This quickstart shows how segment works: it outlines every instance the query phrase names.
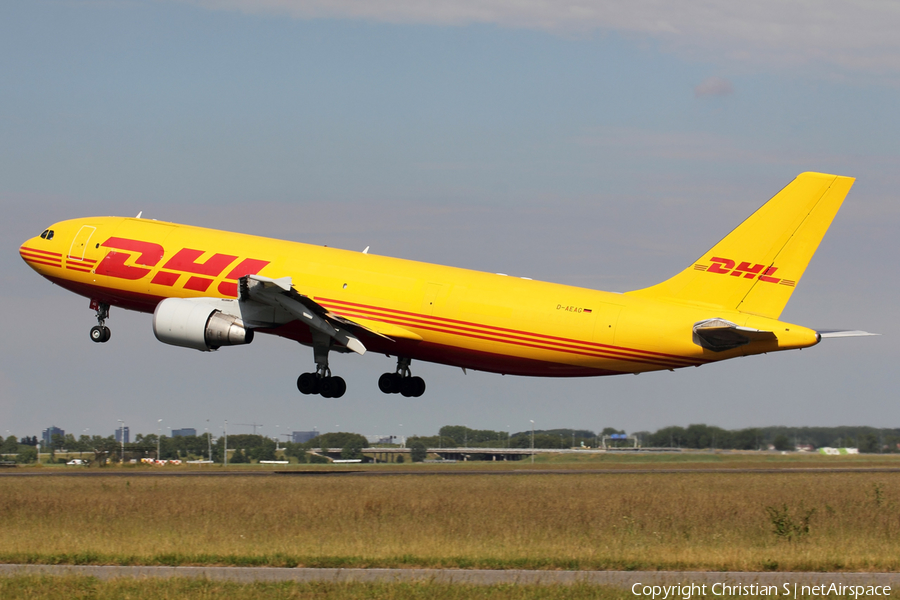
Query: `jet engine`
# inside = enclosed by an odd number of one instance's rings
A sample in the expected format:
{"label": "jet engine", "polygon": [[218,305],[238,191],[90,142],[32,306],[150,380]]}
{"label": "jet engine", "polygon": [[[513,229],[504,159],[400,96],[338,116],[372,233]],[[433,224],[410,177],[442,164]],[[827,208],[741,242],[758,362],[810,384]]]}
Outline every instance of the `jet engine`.
{"label": "jet engine", "polygon": [[222,312],[206,303],[176,298],[169,298],[160,302],[155,309],[153,319],[153,330],[157,339],[163,343],[205,351],[215,350],[222,346],[249,344],[253,338],[253,330],[245,328],[243,321],[239,318]]}

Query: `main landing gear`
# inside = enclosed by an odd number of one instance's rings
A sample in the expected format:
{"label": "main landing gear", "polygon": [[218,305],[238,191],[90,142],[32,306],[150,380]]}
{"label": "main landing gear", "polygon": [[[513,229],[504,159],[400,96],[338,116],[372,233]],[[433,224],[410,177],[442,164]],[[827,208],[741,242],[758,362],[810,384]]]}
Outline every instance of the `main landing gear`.
{"label": "main landing gear", "polygon": [[385,373],[378,379],[378,387],[383,393],[390,394],[394,394],[399,393],[405,397],[419,397],[423,395],[426,385],[423,379],[417,376],[411,376],[410,367],[410,359],[401,357],[398,360],[398,365],[395,373]]}
{"label": "main landing gear", "polygon": [[297,383],[298,390],[303,394],[308,395],[318,394],[325,398],[341,398],[346,391],[346,382],[340,376],[332,376],[328,363],[328,354],[330,347],[330,338],[319,335],[316,331],[313,335],[313,342],[314,357],[317,367],[314,373],[309,372],[301,374],[298,378]]}
{"label": "main landing gear", "polygon": [[322,371],[318,371],[314,373],[309,372],[301,374],[298,378],[297,383],[298,390],[305,395],[318,394],[325,398],[339,398],[343,396],[346,391],[346,383],[343,378],[336,376],[332,376],[329,368]]}
{"label": "main landing gear", "polygon": [[98,325],[91,328],[90,333],[91,340],[96,343],[105,343],[110,339],[111,333],[109,328],[105,326],[105,321],[109,316],[109,304],[101,303],[92,299],[90,307],[96,311],[96,316],[98,321]]}

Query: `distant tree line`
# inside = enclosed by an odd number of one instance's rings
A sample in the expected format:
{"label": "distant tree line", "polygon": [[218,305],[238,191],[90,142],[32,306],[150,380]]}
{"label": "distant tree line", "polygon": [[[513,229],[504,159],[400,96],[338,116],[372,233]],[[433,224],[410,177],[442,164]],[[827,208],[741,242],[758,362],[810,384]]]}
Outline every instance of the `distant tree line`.
{"label": "distant tree line", "polygon": [[[686,427],[676,426],[665,427],[654,432],[642,431],[633,433],[642,447],[663,447],[697,449],[765,450],[771,446],[778,450],[793,450],[799,445],[809,445],[813,447],[857,447],[862,453],[900,452],[900,429],[877,428],[861,426],[817,427],[803,427],[793,428],[778,426],[729,430],[704,424],[693,424]],[[409,438],[408,445],[419,440],[428,447],[530,448],[532,441],[532,431],[514,432],[471,429],[463,425],[443,426],[437,436],[417,436]],[[534,448],[550,449],[586,446],[597,447],[604,436],[624,434],[624,430],[608,427],[596,433],[590,430],[570,429],[534,430]],[[630,440],[607,440],[607,446],[629,446],[634,443]]]}
{"label": "distant tree line", "polygon": [[[643,447],[663,447],[697,449],[763,450],[773,447],[777,450],[794,450],[798,445],[842,447],[857,447],[861,453],[900,453],[900,429],[854,426],[793,428],[778,426],[730,430],[704,424],[693,424],[686,427],[668,426],[654,432],[642,431],[633,433]],[[530,448],[533,442],[535,448],[550,449],[577,447],[597,447],[605,435],[624,434],[623,430],[607,427],[599,432],[583,429],[558,429],[511,432],[469,428],[461,425],[442,426],[436,436],[412,436],[406,440],[415,460],[425,459],[425,448],[452,447],[487,448]],[[362,458],[362,449],[369,446],[365,437],[357,433],[333,432],[322,434],[303,444],[284,443],[280,454],[275,440],[261,435],[239,434],[228,436],[229,464],[291,458],[302,463],[327,462],[322,449],[341,449],[341,457],[347,459]],[[36,436],[0,438],[0,453],[4,459],[29,464],[37,460],[39,449],[53,461],[58,452],[76,453],[99,464],[122,458],[123,447],[113,436],[53,435],[48,449]],[[156,458],[158,446],[160,459],[205,460],[223,463],[225,438],[206,435],[170,437],[153,434],[137,434],[134,442],[124,445],[124,459]],[[631,440],[607,440],[607,445],[631,446]]]}
{"label": "distant tree line", "polygon": [[860,426],[818,427],[801,427],[793,428],[781,426],[729,430],[703,424],[694,424],[687,427],[672,426],[663,428],[655,432],[639,432],[635,434],[646,447],[675,447],[697,449],[733,449],[746,450],[767,449],[771,446],[778,450],[794,450],[797,446],[828,447],[857,447],[861,453],[897,453],[900,442],[900,429],[877,428]]}

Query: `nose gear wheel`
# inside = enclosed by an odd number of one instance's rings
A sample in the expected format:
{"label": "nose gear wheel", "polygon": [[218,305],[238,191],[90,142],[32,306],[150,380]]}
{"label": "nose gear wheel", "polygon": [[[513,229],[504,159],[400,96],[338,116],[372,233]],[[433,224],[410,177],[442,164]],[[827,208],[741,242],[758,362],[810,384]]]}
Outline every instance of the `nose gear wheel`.
{"label": "nose gear wheel", "polygon": [[96,311],[96,317],[99,324],[91,328],[90,333],[91,340],[96,343],[105,343],[111,338],[111,332],[109,328],[105,326],[105,321],[109,316],[109,304],[99,302],[92,299],[90,307]]}

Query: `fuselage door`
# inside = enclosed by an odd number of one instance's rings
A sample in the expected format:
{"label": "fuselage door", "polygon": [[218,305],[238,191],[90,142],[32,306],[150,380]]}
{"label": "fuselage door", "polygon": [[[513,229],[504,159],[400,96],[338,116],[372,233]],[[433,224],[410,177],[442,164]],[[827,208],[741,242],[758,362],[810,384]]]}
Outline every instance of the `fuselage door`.
{"label": "fuselage door", "polygon": [[83,260],[90,240],[96,229],[95,227],[85,225],[80,228],[74,237],[68,253],[68,257],[79,261]]}

